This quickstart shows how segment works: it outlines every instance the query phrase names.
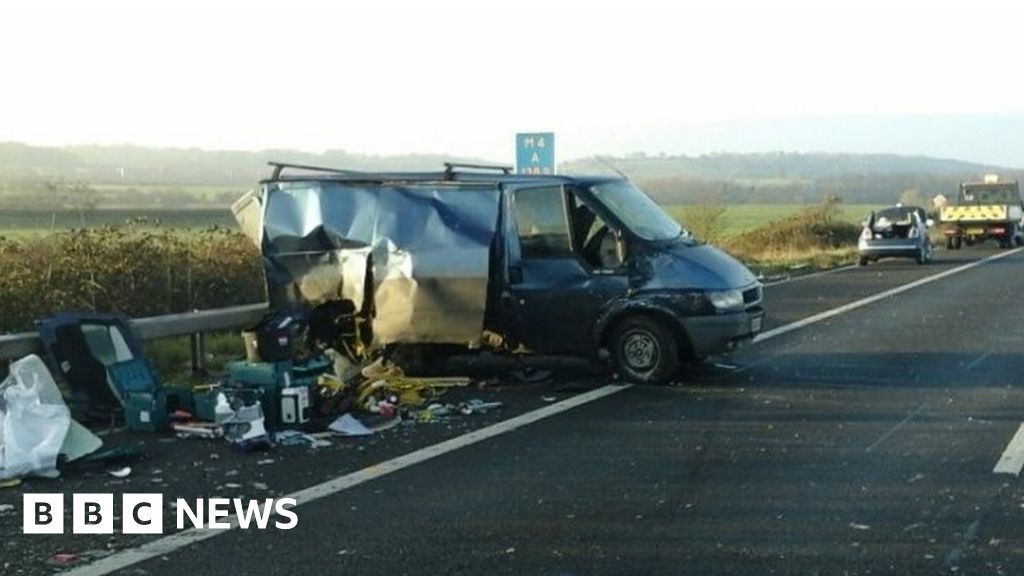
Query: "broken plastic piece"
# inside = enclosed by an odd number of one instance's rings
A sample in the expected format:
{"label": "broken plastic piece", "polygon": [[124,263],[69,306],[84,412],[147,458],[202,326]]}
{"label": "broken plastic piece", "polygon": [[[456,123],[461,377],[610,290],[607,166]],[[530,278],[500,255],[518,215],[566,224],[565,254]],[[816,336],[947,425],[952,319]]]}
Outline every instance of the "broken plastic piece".
{"label": "broken plastic piece", "polygon": [[346,413],[337,419],[328,426],[330,430],[338,434],[345,436],[359,436],[372,435],[373,431],[368,428],[360,421],[350,414]]}
{"label": "broken plastic piece", "polygon": [[79,562],[82,560],[80,555],[72,553],[57,553],[46,563],[56,566],[70,566]]}
{"label": "broken plastic piece", "polygon": [[74,461],[98,450],[103,444],[102,440],[86,428],[74,420],[70,420],[70,426],[60,449],[60,455],[64,456],[65,460],[69,462]]}
{"label": "broken plastic piece", "polygon": [[317,448],[326,447],[332,445],[329,441],[307,434],[294,430],[285,430],[274,434],[273,438],[275,443],[286,446],[305,446],[311,448]]}

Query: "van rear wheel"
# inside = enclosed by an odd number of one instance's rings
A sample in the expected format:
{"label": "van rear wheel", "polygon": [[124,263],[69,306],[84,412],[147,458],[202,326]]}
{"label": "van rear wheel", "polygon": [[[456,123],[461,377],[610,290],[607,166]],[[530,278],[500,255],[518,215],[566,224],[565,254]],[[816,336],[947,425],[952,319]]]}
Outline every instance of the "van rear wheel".
{"label": "van rear wheel", "polygon": [[666,383],[679,369],[679,346],[674,334],[664,323],[646,316],[632,316],[622,321],[616,328],[611,338],[613,362],[617,371],[624,380],[637,383],[654,384]]}

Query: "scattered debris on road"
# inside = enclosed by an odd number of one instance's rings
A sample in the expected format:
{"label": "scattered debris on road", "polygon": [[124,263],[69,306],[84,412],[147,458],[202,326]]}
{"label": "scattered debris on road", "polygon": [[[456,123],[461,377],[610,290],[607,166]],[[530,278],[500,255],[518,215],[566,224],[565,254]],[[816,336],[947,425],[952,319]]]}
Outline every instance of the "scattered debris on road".
{"label": "scattered debris on road", "polygon": [[126,478],[130,476],[132,472],[132,467],[124,467],[122,468],[116,469],[108,471],[109,475],[116,478]]}

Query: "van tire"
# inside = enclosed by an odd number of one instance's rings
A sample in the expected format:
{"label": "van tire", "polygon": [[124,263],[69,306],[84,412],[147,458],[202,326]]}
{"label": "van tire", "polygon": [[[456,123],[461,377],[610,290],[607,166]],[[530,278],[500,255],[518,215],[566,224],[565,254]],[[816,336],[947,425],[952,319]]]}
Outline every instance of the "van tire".
{"label": "van tire", "polygon": [[662,322],[648,316],[630,316],[617,325],[611,337],[611,354],[615,369],[625,381],[644,384],[663,384],[668,382],[679,370],[679,342],[671,330]]}

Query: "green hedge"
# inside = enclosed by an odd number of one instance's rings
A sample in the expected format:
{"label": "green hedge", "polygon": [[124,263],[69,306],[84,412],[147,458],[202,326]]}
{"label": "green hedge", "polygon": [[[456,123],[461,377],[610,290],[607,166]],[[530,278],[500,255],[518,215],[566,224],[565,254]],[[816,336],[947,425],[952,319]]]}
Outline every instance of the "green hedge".
{"label": "green hedge", "polygon": [[30,330],[37,319],[63,311],[90,311],[113,312],[139,317],[259,302],[265,299],[265,285],[259,253],[249,240],[237,231],[216,228],[199,231],[140,229],[129,226],[65,231],[23,240],[0,237],[0,333]]}

